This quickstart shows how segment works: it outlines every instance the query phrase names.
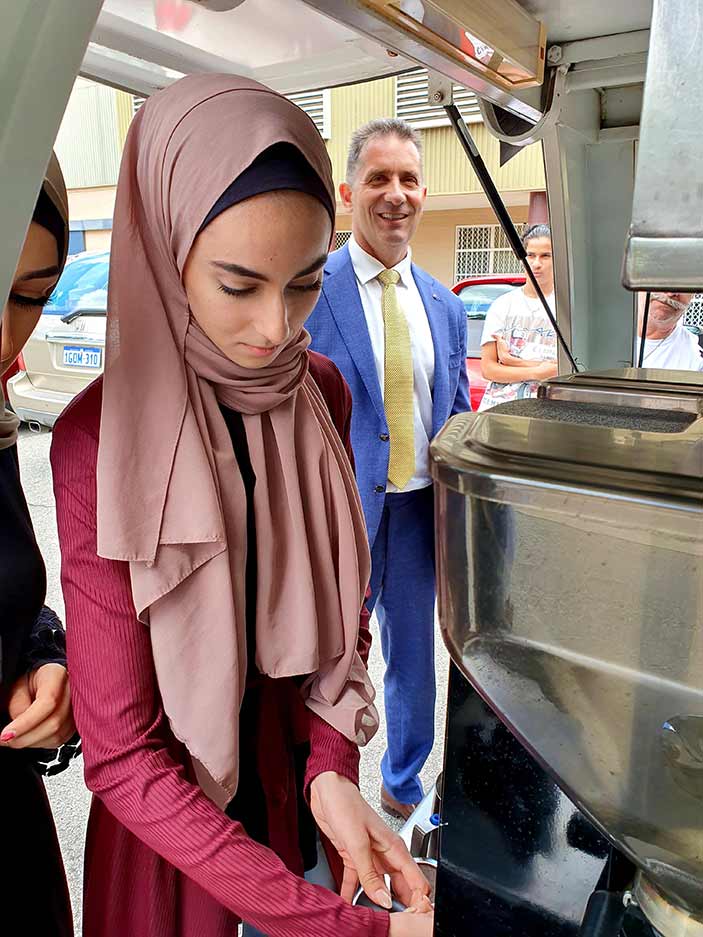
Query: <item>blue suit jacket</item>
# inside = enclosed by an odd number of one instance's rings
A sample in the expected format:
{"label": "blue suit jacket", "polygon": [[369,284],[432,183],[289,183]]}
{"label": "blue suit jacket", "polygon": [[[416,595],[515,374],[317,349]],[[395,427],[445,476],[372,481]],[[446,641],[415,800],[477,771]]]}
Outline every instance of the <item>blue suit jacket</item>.
{"label": "blue suit jacket", "polygon": [[[353,400],[351,434],[356,466],[356,474],[367,525],[369,540],[372,545],[380,522],[386,488],[390,447],[382,438],[389,433],[369,333],[347,245],[330,255],[326,266],[321,297],[305,325],[312,337],[312,348],[332,359],[342,373],[350,388]],[[467,340],[466,314],[460,299],[433,278],[413,264],[412,272],[426,311],[434,344],[433,437],[451,414],[471,410],[466,366]]]}

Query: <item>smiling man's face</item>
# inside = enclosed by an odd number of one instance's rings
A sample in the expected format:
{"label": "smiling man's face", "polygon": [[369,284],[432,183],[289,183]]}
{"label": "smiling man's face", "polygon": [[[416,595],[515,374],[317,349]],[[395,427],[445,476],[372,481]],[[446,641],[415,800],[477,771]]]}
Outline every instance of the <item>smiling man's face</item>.
{"label": "smiling man's face", "polygon": [[352,211],[352,228],[355,239],[365,251],[375,257],[388,268],[394,266],[405,257],[409,243],[420,221],[426,196],[426,189],[423,184],[420,156],[414,142],[390,135],[372,137],[363,148],[352,184],[342,183],[340,193],[345,206]]}

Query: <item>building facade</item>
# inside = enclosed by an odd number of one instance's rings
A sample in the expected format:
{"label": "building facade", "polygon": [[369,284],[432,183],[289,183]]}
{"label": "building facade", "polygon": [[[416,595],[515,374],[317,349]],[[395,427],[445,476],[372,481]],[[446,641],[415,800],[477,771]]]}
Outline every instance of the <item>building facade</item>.
{"label": "building facade", "polygon": [[[422,133],[428,195],[424,217],[412,245],[415,261],[448,286],[470,275],[515,272],[520,268],[507,245],[493,213],[442,109],[427,105],[427,71],[418,69],[404,75],[345,87],[292,95],[292,99],[310,114],[327,143],[337,184],[344,178],[347,149],[352,132],[371,118],[402,116]],[[79,78],[71,96],[55,146],[67,180],[71,221],[71,253],[109,248],[116,185],[122,148],[131,119],[142,102],[140,98]],[[504,167],[499,167],[499,145],[482,124],[475,97],[465,89],[456,88],[456,101],[470,126],[478,146],[515,221],[545,220],[544,177],[541,147],[533,144],[515,157]],[[349,238],[351,219],[339,203],[337,219],[337,246]]]}

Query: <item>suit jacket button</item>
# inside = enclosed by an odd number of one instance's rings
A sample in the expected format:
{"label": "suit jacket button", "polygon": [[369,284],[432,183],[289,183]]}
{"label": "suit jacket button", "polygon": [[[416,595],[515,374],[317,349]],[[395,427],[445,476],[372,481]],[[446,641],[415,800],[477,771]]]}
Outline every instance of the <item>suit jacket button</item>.
{"label": "suit jacket button", "polygon": [[386,491],[385,486],[381,485],[376,485],[374,489],[375,493],[382,493]]}
{"label": "suit jacket button", "polygon": [[385,433],[381,433],[379,436],[380,441],[388,442],[390,438],[389,434]]}

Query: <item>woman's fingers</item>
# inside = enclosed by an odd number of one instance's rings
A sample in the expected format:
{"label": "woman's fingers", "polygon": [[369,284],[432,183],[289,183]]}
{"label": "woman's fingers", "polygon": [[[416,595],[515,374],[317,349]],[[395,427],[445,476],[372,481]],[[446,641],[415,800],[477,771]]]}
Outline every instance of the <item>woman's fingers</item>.
{"label": "woman's fingers", "polygon": [[15,682],[9,694],[7,708],[10,718],[14,721],[31,706],[33,699],[29,685],[29,675],[25,674]]}
{"label": "woman's fingers", "polygon": [[69,740],[75,732],[75,726],[72,719],[66,719],[57,723],[53,717],[48,718],[35,729],[16,738],[8,747],[19,749],[32,748],[53,749],[57,748]]}
{"label": "woman's fingers", "polygon": [[345,872],[342,888],[342,897],[351,901],[356,887],[355,876],[348,871],[355,872],[364,891],[371,901],[389,910],[392,906],[392,897],[383,877],[389,873],[397,885],[397,895],[404,904],[410,904],[414,890],[429,894],[429,885],[398,835],[389,829],[381,819],[362,798],[357,787],[345,778],[329,772],[318,776],[311,784],[311,807],[318,825],[333,843],[344,860]]}
{"label": "woman's fingers", "polygon": [[408,909],[418,913],[429,913],[433,911],[433,906],[428,895],[417,890],[413,892],[411,902],[408,906]]}
{"label": "woman's fingers", "polygon": [[391,876],[393,890],[402,904],[411,906],[418,902],[417,895],[429,895],[431,889],[429,883],[418,865],[408,852],[404,843],[400,839],[400,848],[394,849],[392,853],[385,852],[381,860],[384,866]]}
{"label": "woman's fingers", "polygon": [[391,895],[386,885],[382,874],[376,867],[370,838],[366,835],[355,839],[348,847],[349,857],[356,870],[361,886],[368,897],[374,902],[384,908],[390,910],[392,903]]}
{"label": "woman's fingers", "polygon": [[0,743],[16,749],[32,747],[54,748],[68,740],[75,730],[71,712],[67,670],[59,664],[48,664],[39,668],[24,681],[18,681],[13,688],[8,708],[12,715],[17,714],[11,723],[4,727],[0,733]]}
{"label": "woman's fingers", "polygon": [[343,873],[343,877],[340,892],[341,898],[351,904],[356,893],[359,883],[359,878],[355,868],[345,864]]}
{"label": "woman's fingers", "polygon": [[25,747],[27,743],[27,738],[32,736],[37,728],[44,726],[47,734],[52,734],[60,728],[60,720],[53,721],[51,717],[55,711],[56,705],[54,701],[46,699],[36,699],[33,703],[19,716],[3,729],[0,735],[0,741],[9,743],[10,747],[17,748]]}

